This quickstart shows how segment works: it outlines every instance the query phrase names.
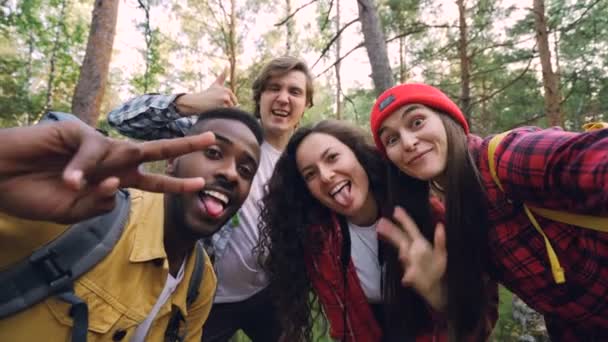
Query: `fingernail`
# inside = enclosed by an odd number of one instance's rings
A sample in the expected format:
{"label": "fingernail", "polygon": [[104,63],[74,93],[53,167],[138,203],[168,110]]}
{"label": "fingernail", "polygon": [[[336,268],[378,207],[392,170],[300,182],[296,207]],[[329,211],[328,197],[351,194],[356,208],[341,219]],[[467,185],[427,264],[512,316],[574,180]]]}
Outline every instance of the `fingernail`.
{"label": "fingernail", "polygon": [[80,170],[73,170],[67,174],[67,179],[75,184],[80,184],[81,180],[82,180],[83,172]]}

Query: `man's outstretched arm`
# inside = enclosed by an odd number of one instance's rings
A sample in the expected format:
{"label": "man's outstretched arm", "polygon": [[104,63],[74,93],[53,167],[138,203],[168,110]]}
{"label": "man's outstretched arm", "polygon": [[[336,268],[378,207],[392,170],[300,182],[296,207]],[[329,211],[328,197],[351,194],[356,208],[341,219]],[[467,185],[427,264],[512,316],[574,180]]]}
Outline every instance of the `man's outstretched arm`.
{"label": "man's outstretched arm", "polygon": [[109,211],[114,207],[114,195],[119,188],[131,187],[154,192],[183,192],[196,191],[204,186],[204,180],[200,178],[181,179],[163,175],[142,172],[140,165],[145,162],[168,159],[203,149],[216,141],[213,134],[209,133],[181,138],[140,143],[112,139],[104,136],[92,128],[81,123],[64,121],[25,127],[0,129],[0,211],[14,216],[35,220],[46,220],[64,223],[71,223]]}
{"label": "man's outstretched arm", "polygon": [[208,110],[219,107],[231,107],[237,104],[236,96],[227,88],[223,86],[227,72],[223,71],[209,88],[201,92],[184,94],[170,95],[150,94],[142,95],[128,101],[111,111],[108,115],[108,122],[123,135],[140,140],[149,140],[164,139],[184,136],[196,120],[196,115]]}

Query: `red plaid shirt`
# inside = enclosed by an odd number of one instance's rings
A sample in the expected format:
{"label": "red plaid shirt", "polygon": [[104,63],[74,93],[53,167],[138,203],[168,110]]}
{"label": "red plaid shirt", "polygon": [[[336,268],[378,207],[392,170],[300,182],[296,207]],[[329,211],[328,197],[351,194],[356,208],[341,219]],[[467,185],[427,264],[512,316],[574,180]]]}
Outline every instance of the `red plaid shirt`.
{"label": "red plaid shirt", "polygon": [[552,276],[543,238],[534,228],[522,208],[522,202],[535,206],[597,216],[608,216],[608,129],[582,133],[565,132],[558,129],[542,129],[526,127],[514,130],[504,138],[496,150],[495,156],[497,173],[505,192],[500,190],[491,177],[488,165],[488,150],[489,138],[482,140],[472,135],[469,140],[469,148],[477,159],[478,167],[489,198],[489,217],[494,227],[489,233],[489,244],[493,269],[490,273],[533,308],[544,315],[552,341],[608,341],[608,234],[552,221],[536,215],[537,220],[550,241],[565,272],[566,283],[557,285]]}
{"label": "red plaid shirt", "polygon": [[[377,342],[382,341],[382,331],[373,314],[370,306],[361,287],[354,265],[351,258],[347,267],[347,285],[348,293],[344,295],[343,272],[341,262],[342,235],[337,218],[332,216],[333,225],[328,227],[322,226],[311,227],[310,233],[322,236],[322,245],[319,252],[306,251],[305,256],[307,272],[330,325],[330,334],[332,338],[352,342]],[[416,342],[447,342],[447,327],[441,315],[430,312],[434,322],[430,330],[416,337]],[[491,307],[488,311],[484,327],[483,336],[488,338],[497,320],[497,312],[498,296],[496,284],[489,285],[491,300]],[[437,201],[432,199],[431,203],[433,211],[436,217],[443,217],[443,206]],[[347,302],[346,309],[346,332],[344,328],[344,302]],[[479,341],[475,333],[469,341]]]}
{"label": "red plaid shirt", "polygon": [[[347,293],[345,293],[341,260],[342,240],[342,235],[337,218],[332,216],[333,226],[329,227],[319,226],[312,227],[309,232],[314,235],[321,236],[322,245],[319,251],[306,251],[305,256],[307,272],[330,325],[330,333],[331,337],[349,342],[362,341],[376,342],[381,341],[382,333],[381,329],[374,317],[372,310],[362,289],[352,259],[349,261],[346,272]],[[344,317],[344,310],[346,310],[346,319]],[[343,321],[346,320],[346,330]]]}

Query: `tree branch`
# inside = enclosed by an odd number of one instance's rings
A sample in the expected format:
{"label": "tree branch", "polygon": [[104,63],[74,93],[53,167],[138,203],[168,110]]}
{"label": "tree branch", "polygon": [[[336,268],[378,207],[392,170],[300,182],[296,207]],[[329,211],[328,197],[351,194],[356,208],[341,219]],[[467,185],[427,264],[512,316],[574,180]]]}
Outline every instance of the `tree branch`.
{"label": "tree branch", "polygon": [[602,1],[603,0],[597,0],[589,5],[578,18],[571,23],[560,29],[559,30],[561,33],[566,32],[570,30],[574,27],[578,25],[579,22],[583,20],[588,12],[596,5]]}
{"label": "tree branch", "polygon": [[328,67],[321,72],[316,75],[315,77],[319,77],[320,76],[335,66],[336,64],[340,62],[346,57],[356,50],[362,47],[364,47],[364,42],[360,42],[359,44],[354,47],[342,56],[335,61]]}
{"label": "tree branch", "polygon": [[325,19],[322,25],[320,30],[323,31],[325,30],[326,26],[327,25],[329,21],[329,17],[331,10],[333,6],[333,0],[331,0],[330,3],[329,8],[325,17]]}
{"label": "tree branch", "polygon": [[297,13],[304,8],[308,6],[317,1],[318,0],[312,0],[307,3],[303,5],[298,8],[284,19],[274,25],[275,26],[279,26],[283,25],[288,21]]}
{"label": "tree branch", "polygon": [[492,92],[488,95],[482,97],[478,100],[474,101],[472,101],[471,106],[475,105],[483,101],[490,99],[506,89],[510,87],[516,82],[519,80],[529,71],[533,58],[531,57],[528,61],[527,65],[522,72],[506,84],[500,88]]}
{"label": "tree branch", "polygon": [[355,115],[355,121],[358,125],[358,114],[356,106],[353,100],[348,96],[344,93],[343,89],[340,90],[344,100],[349,102],[353,109],[353,111]]}
{"label": "tree branch", "polygon": [[429,28],[447,28],[454,27],[456,26],[446,24],[438,25],[430,25],[423,23],[417,23],[411,26],[413,27],[408,30],[390,38],[386,40],[386,43],[389,43],[400,38],[408,36],[412,34],[420,33]]}
{"label": "tree branch", "polygon": [[325,46],[322,51],[321,54],[316,61],[312,64],[311,69],[315,67],[318,63],[324,56],[329,50],[333,44],[340,36],[345,29],[351,25],[359,20],[359,18],[356,18],[351,21],[347,23],[342,27],[340,29]]}
{"label": "tree branch", "polygon": [[546,114],[538,114],[521,122],[517,123],[513,125],[509,128],[506,131],[511,130],[521,126],[529,124],[546,116],[544,115]]}
{"label": "tree branch", "polygon": [[576,71],[574,71],[571,75],[573,76],[569,77],[567,81],[570,82],[571,80],[571,85],[569,90],[567,94],[563,97],[560,103],[560,105],[564,103],[566,100],[570,98],[570,97],[574,92],[575,86],[578,80],[578,75]]}

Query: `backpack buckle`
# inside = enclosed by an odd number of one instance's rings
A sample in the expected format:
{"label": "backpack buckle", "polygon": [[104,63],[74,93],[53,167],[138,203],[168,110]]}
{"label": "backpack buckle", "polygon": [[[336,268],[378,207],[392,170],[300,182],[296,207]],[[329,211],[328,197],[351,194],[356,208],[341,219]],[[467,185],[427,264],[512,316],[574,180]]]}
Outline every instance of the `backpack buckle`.
{"label": "backpack buckle", "polygon": [[66,270],[57,259],[57,253],[51,249],[42,248],[33,252],[29,259],[32,265],[40,272],[47,283],[53,290],[63,288],[70,283],[72,273],[70,269]]}

